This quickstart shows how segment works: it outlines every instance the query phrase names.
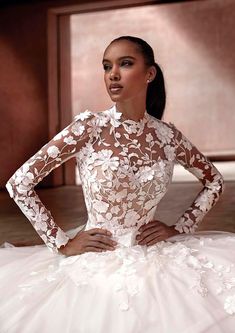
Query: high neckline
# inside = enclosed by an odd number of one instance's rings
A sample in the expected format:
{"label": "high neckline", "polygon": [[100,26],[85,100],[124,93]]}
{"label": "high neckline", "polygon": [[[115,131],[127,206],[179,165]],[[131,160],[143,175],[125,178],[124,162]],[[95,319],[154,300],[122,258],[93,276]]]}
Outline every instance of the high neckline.
{"label": "high neckline", "polygon": [[126,117],[122,112],[118,110],[116,104],[112,107],[114,107],[116,113],[119,114],[120,114],[120,121],[124,123],[133,124],[142,124],[144,121],[144,123],[148,120],[148,116],[149,116],[147,112],[147,110],[145,110],[143,117],[138,120],[136,120]]}

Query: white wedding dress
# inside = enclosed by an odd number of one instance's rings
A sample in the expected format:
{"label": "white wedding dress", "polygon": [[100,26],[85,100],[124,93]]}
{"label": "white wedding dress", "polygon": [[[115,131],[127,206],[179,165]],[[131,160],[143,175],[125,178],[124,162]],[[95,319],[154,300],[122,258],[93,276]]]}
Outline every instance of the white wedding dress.
{"label": "white wedding dress", "polygon": [[[140,121],[126,120],[114,105],[108,110],[97,113],[86,111],[77,116],[70,125],[57,135],[15,173],[7,183],[9,193],[32,224],[46,245],[23,247],[6,246],[0,249],[0,333],[144,333],[235,333],[235,234],[224,232],[196,232],[196,228],[204,216],[216,202],[223,189],[222,177],[212,164],[172,125],[156,119],[146,113]],[[61,230],[35,193],[34,188],[50,171],[75,155],[77,160],[89,218],[84,229],[99,228],[108,229],[118,244],[114,251],[99,252],[88,252],[81,255],[66,257],[58,252],[58,248],[67,243],[70,236]],[[137,245],[136,238],[139,227],[153,219],[159,202],[166,192],[172,177],[174,162],[179,162],[202,182],[203,188],[192,204],[176,222],[174,227],[181,233],[151,246]]]}

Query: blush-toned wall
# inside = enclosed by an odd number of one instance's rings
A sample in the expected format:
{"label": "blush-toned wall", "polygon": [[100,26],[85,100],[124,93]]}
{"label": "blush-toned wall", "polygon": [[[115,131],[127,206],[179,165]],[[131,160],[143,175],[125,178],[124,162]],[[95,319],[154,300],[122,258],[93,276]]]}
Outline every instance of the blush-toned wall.
{"label": "blush-toned wall", "polygon": [[162,66],[165,76],[167,92],[167,105],[164,120],[172,122],[203,151],[208,154],[214,154],[235,153],[235,123],[234,100],[235,78],[235,43],[235,31],[234,27],[235,17],[235,2],[231,0],[207,0],[205,1],[196,1],[122,9],[112,10],[102,12],[73,15],[71,19],[72,49],[72,76],[73,114],[79,113],[87,108],[98,111],[110,107],[112,103],[107,95],[103,81],[103,70],[101,64],[104,49],[112,39],[121,35],[132,35],[142,37],[153,46],[157,62]]}
{"label": "blush-toned wall", "polygon": [[[49,8],[82,3],[90,1],[78,0],[58,0],[56,1],[44,1],[40,3],[34,2],[22,5],[6,5],[0,9],[0,188],[4,188],[6,182],[13,173],[19,167],[43,145],[48,141],[48,107],[47,52],[47,13]],[[51,177],[49,176],[43,181],[42,185],[46,186],[51,184]]]}
{"label": "blush-toned wall", "polygon": [[37,11],[33,12],[31,7],[26,6],[15,9],[7,8],[1,11],[0,18],[0,59],[1,69],[0,90],[1,134],[0,175],[1,185],[2,187],[9,176],[47,140],[48,131],[47,112],[47,89],[46,28],[46,17],[42,11]]}

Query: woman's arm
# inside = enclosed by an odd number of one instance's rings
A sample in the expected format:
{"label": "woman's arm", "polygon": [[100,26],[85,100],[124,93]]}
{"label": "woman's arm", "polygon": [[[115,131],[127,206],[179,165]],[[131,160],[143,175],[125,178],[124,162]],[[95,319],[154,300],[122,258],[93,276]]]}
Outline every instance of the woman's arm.
{"label": "woman's arm", "polygon": [[174,226],[168,226],[161,221],[155,220],[143,225],[139,229],[139,234],[136,238],[138,244],[150,246],[156,243],[167,239],[172,236],[182,233],[193,233],[197,228],[199,223],[205,215],[213,206],[217,201],[222,192],[224,187],[223,179],[220,173],[208,159],[179,131],[172,125],[170,126],[174,134],[174,138],[171,144],[175,152],[175,159],[189,171],[193,174],[200,180],[204,187],[199,193],[191,205],[178,220]]}
{"label": "woman's arm", "polygon": [[60,247],[68,242],[69,238],[55,222],[49,210],[47,210],[34,190],[35,186],[54,169],[58,167],[67,160],[76,155],[83,145],[91,139],[92,135],[92,119],[94,115],[87,111],[86,111],[75,117],[72,123],[58,134],[49,142],[44,146],[33,156],[19,168],[7,182],[6,187],[10,195],[29,220],[39,235],[51,251],[57,252]]}
{"label": "woman's arm", "polygon": [[203,185],[203,189],[199,193],[191,205],[178,220],[175,225],[175,229],[181,233],[193,233],[197,228],[199,224],[208,211],[213,207],[218,200],[224,189],[224,184],[222,176],[212,163],[178,130],[173,125],[172,127],[174,134],[174,138],[176,150],[176,160],[186,169],[197,177]]}

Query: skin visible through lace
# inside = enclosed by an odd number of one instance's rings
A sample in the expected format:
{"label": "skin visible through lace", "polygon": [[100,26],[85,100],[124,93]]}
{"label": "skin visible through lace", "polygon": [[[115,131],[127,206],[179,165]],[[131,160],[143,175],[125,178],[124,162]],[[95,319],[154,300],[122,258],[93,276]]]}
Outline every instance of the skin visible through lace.
{"label": "skin visible through lace", "polygon": [[[110,46],[104,54],[105,81],[107,90],[115,106],[101,113],[86,111],[75,117],[72,123],[57,135],[23,165],[10,179],[7,184],[8,191],[50,250],[57,252],[60,247],[67,246],[70,252],[64,253],[70,255],[91,251],[113,250],[118,242],[119,238],[128,231],[138,231],[137,243],[141,245],[152,245],[177,233],[190,233],[195,231],[199,223],[219,198],[223,188],[223,179],[218,171],[178,129],[146,114],[145,107],[147,80],[156,74],[152,68],[146,68],[141,55],[131,43],[122,41]],[[34,190],[35,186],[54,169],[74,156],[77,160],[83,184],[83,188],[88,214],[88,222],[85,230],[71,241],[64,231],[59,227]],[[173,227],[168,227],[162,222],[153,220],[157,205],[166,192],[172,177],[173,166],[175,162],[179,162],[199,179],[203,186],[202,190],[191,205],[178,220]],[[115,90],[109,89],[111,83],[118,83],[122,88]]]}

